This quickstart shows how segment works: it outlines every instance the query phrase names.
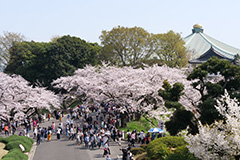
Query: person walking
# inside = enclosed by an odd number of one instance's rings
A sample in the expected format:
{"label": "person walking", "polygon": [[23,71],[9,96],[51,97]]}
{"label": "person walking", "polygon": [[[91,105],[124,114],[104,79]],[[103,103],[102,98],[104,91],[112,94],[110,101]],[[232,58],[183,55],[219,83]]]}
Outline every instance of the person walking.
{"label": "person walking", "polygon": [[51,141],[51,136],[52,132],[51,131],[51,127],[49,127],[48,132],[47,138],[48,142]]}

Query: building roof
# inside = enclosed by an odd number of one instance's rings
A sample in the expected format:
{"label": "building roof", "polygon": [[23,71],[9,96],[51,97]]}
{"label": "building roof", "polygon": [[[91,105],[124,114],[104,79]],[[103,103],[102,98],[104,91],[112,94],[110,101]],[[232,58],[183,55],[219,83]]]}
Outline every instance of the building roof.
{"label": "building roof", "polygon": [[224,57],[227,59],[233,60],[235,55],[238,54],[240,55],[240,49],[238,49],[236,48],[219,41],[211,37],[204,33],[203,34],[203,30],[202,25],[198,24],[195,24],[192,30],[192,34],[191,34],[184,38],[185,43],[185,47],[190,51],[192,55],[192,59],[195,59],[201,56],[207,52],[208,50],[209,52],[207,53],[210,54],[211,53],[213,55],[209,50],[211,49],[212,51],[217,52],[214,54],[220,55],[222,56],[220,57]]}
{"label": "building roof", "polygon": [[223,59],[231,61],[233,60],[226,57],[217,51],[212,47],[210,49],[198,58],[190,61],[188,61],[192,64],[200,64],[207,61],[208,59],[214,56],[220,59]]}

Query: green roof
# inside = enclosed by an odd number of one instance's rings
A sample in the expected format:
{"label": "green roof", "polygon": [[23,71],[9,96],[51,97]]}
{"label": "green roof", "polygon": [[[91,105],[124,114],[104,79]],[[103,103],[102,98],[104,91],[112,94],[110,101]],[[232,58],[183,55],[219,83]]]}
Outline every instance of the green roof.
{"label": "green roof", "polygon": [[199,57],[208,51],[211,47],[218,52],[224,56],[230,59],[234,59],[234,55],[239,54],[240,56],[240,49],[238,49],[236,48],[219,41],[211,37],[204,33],[202,28],[194,28],[193,31],[193,33],[184,38],[185,44],[185,46],[192,55],[192,59],[195,59]]}

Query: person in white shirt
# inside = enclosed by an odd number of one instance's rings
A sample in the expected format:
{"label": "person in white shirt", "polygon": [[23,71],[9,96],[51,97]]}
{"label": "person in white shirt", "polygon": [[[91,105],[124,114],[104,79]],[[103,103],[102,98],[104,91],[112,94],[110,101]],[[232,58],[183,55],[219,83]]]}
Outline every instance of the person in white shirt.
{"label": "person in white shirt", "polygon": [[60,126],[57,128],[57,139],[60,139],[61,130],[62,130]]}

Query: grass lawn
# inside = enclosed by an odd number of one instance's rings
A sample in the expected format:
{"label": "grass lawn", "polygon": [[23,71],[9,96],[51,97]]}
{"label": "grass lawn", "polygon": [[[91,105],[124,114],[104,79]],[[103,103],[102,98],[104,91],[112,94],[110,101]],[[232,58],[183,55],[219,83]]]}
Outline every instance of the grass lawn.
{"label": "grass lawn", "polygon": [[[129,132],[130,131],[136,130],[139,131],[143,130],[145,133],[150,129],[158,126],[155,126],[154,126],[144,118],[142,116],[141,119],[138,121],[132,121],[127,123],[127,127],[122,128],[121,126],[119,129],[124,131],[126,133],[129,128]],[[158,124],[158,121],[155,119],[151,119],[149,120],[154,121],[152,122],[156,125]]]}

